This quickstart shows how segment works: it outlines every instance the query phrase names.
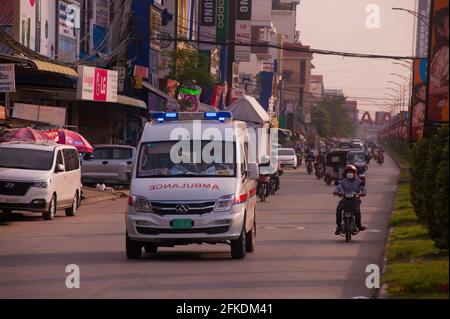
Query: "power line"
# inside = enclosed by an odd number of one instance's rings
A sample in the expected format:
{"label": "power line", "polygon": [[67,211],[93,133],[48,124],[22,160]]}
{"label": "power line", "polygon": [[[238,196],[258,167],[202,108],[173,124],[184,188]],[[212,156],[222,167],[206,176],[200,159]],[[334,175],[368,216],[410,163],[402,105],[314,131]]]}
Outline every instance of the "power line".
{"label": "power line", "polygon": [[214,41],[198,40],[200,39],[193,40],[179,37],[175,38],[161,37],[151,37],[150,40],[154,40],[176,42],[182,42],[204,44],[223,46],[235,45],[236,46],[255,47],[264,48],[271,48],[295,52],[315,54],[330,55],[358,58],[377,59],[407,60],[411,60],[420,59],[420,57],[406,56],[380,55],[382,54],[369,54],[346,52],[326,50],[314,49],[309,48],[305,47],[301,47],[292,45],[282,45],[266,43],[246,43],[235,41],[230,41],[222,42]]}

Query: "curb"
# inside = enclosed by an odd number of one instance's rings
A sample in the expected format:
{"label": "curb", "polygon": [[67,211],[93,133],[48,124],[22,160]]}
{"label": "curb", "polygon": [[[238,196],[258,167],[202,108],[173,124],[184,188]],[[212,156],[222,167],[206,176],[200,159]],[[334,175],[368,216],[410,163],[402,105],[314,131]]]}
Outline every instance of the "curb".
{"label": "curb", "polygon": [[[388,229],[389,229],[387,238],[384,246],[385,248],[383,253],[382,272],[382,278],[385,274],[388,261],[386,251],[387,245],[389,245],[390,240],[392,232],[394,227],[389,225]],[[389,299],[388,287],[390,287],[385,283],[383,283],[381,287],[378,290],[375,297],[377,299]],[[392,154],[388,149],[387,152],[389,155],[393,160],[398,167],[401,173],[407,169],[403,168],[397,158],[394,156]],[[397,186],[397,192],[401,181],[401,177],[399,174]],[[391,217],[394,210],[394,206],[396,198],[396,195],[392,204],[392,206]]]}
{"label": "curb", "polygon": [[[81,205],[90,205],[106,201],[113,201],[118,199],[127,197],[126,193],[121,192],[105,193],[105,192],[90,188],[85,188],[91,191],[101,193],[103,196],[101,196],[85,199],[81,201]],[[104,196],[106,194],[111,195],[109,196]]]}

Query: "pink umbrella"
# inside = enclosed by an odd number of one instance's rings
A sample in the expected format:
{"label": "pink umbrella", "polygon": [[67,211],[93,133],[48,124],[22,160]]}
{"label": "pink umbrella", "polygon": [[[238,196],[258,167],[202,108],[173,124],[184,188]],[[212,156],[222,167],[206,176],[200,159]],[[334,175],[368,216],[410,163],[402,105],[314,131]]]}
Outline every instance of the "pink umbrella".
{"label": "pink umbrella", "polygon": [[79,153],[93,153],[93,148],[91,145],[83,136],[76,132],[70,130],[62,129],[57,130],[51,130],[46,132],[46,134],[59,144],[63,144],[70,145],[76,147]]}
{"label": "pink umbrella", "polygon": [[2,138],[2,141],[8,141],[6,142],[17,141],[24,141],[41,142],[45,142],[45,143],[53,141],[48,135],[41,131],[28,127],[23,127],[25,128],[20,128],[12,130],[4,134]]}

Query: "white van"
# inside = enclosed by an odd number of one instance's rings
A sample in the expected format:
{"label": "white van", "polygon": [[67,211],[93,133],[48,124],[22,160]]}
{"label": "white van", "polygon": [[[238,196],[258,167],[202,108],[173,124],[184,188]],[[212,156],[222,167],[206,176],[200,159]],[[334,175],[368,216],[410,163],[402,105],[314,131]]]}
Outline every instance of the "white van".
{"label": "white van", "polygon": [[44,220],[53,220],[57,209],[65,209],[66,216],[75,216],[81,200],[81,174],[78,153],[75,147],[65,145],[13,142],[8,143],[0,143],[0,210],[7,214],[13,211],[22,211],[41,212]]}
{"label": "white van", "polygon": [[148,252],[156,252],[159,246],[172,247],[176,245],[211,243],[230,243],[232,259],[240,259],[245,257],[246,252],[254,252],[256,229],[256,181],[258,177],[258,165],[248,160],[248,136],[246,123],[238,121],[233,121],[229,112],[185,113],[163,113],[153,114],[154,121],[146,125],[140,142],[138,156],[134,167],[126,216],[126,253],[128,258],[135,259],[140,258],[143,248]]}

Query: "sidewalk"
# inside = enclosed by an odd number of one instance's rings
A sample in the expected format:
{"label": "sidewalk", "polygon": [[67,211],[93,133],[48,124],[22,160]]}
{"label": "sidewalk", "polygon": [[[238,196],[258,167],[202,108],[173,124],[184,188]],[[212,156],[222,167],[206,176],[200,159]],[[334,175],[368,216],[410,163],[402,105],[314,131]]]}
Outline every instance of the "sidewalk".
{"label": "sidewalk", "polygon": [[101,191],[94,188],[86,187],[82,187],[83,196],[81,204],[84,205],[89,205],[104,201],[113,200],[128,197],[129,192],[127,189],[121,190],[105,191]]}

